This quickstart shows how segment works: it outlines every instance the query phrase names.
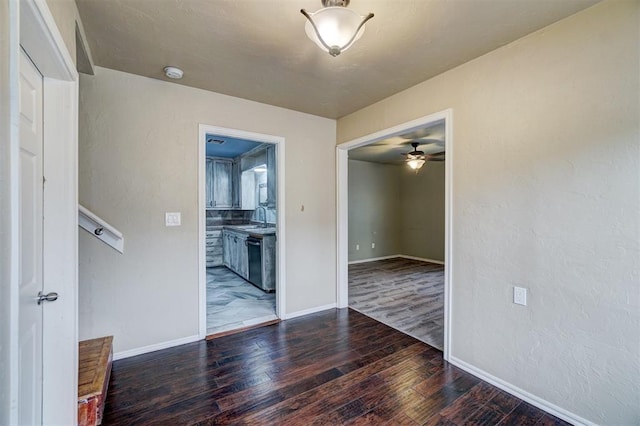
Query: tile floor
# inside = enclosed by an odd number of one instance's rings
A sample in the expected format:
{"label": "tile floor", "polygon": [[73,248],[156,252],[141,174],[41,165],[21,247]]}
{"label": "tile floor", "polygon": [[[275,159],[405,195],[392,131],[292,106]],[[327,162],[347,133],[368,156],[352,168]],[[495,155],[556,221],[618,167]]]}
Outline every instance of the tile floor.
{"label": "tile floor", "polygon": [[422,341],[438,349],[443,350],[444,330],[444,266],[436,264],[400,258],[382,260],[349,265],[349,307]]}
{"label": "tile floor", "polygon": [[207,334],[213,334],[249,326],[276,319],[275,310],[275,293],[266,293],[245,280],[224,266],[219,267],[207,268]]}

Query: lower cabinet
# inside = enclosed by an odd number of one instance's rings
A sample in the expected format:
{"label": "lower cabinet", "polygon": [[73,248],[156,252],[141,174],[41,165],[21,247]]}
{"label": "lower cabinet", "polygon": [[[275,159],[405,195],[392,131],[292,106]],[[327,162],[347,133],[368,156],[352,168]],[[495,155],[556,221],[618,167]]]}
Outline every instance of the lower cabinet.
{"label": "lower cabinet", "polygon": [[246,234],[240,233],[225,229],[222,233],[223,251],[223,264],[242,277],[248,280],[248,255],[246,242],[247,236]]}
{"label": "lower cabinet", "polygon": [[265,235],[262,239],[262,273],[263,289],[267,291],[275,291],[276,285],[276,239],[275,235]]}
{"label": "lower cabinet", "polygon": [[219,266],[223,264],[223,253],[222,234],[222,230],[218,228],[212,228],[208,227],[206,233],[206,267],[214,267]]}

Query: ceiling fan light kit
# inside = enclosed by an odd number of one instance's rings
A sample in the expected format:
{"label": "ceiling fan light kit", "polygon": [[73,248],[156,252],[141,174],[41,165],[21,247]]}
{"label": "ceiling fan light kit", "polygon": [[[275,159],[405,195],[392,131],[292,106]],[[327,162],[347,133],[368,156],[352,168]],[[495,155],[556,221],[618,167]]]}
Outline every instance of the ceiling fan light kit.
{"label": "ceiling fan light kit", "polygon": [[314,13],[309,13],[305,9],[301,9],[301,13],[308,19],[305,25],[305,31],[308,37],[313,41],[322,49],[334,57],[339,55],[353,45],[353,43],[361,37],[365,29],[365,23],[375,16],[372,12],[363,17],[353,10],[346,8],[351,0],[321,0],[323,8]]}
{"label": "ceiling fan light kit", "polygon": [[417,173],[420,168],[425,164],[425,160],[423,159],[415,158],[417,159],[409,159],[407,162],[408,166]]}
{"label": "ceiling fan light kit", "polygon": [[407,163],[409,167],[417,173],[421,167],[425,164],[425,155],[423,151],[418,151],[417,148],[420,144],[417,142],[412,142],[413,151],[406,154],[407,158]]}

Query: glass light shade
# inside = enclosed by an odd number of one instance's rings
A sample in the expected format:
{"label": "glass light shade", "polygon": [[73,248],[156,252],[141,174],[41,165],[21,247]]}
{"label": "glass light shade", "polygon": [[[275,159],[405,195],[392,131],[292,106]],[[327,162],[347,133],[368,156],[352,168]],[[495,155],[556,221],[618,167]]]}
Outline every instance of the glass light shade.
{"label": "glass light shade", "polygon": [[[340,52],[347,50],[353,43],[361,37],[365,29],[364,24],[353,38],[353,36],[358,27],[365,17],[358,14],[354,11],[345,7],[335,6],[321,9],[310,15],[314,22],[322,38],[327,45],[332,48],[337,47]],[[323,44],[319,39],[315,31],[311,22],[307,21],[305,25],[305,31],[308,37],[318,45],[322,49],[327,52],[331,53]]]}
{"label": "glass light shade", "polygon": [[411,169],[416,170],[420,169],[425,163],[425,160],[421,159],[410,159],[407,163]]}

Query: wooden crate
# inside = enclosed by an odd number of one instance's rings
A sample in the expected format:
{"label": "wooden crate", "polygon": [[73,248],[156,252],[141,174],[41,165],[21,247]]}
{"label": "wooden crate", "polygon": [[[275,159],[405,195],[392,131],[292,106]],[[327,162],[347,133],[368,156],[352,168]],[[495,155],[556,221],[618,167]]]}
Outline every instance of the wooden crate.
{"label": "wooden crate", "polygon": [[79,342],[79,369],[78,392],[78,422],[79,426],[92,426],[101,424],[106,396],[111,370],[113,354],[112,345],[113,335]]}

